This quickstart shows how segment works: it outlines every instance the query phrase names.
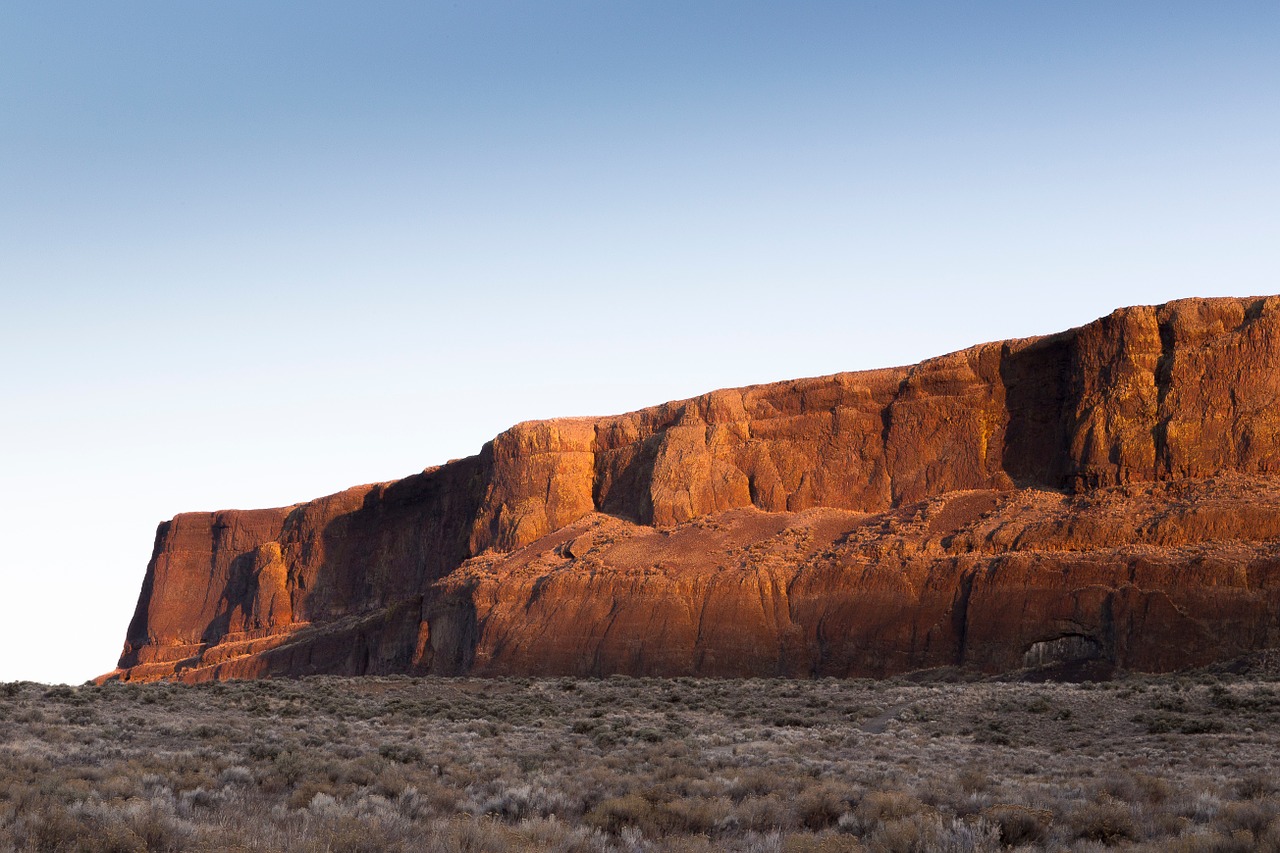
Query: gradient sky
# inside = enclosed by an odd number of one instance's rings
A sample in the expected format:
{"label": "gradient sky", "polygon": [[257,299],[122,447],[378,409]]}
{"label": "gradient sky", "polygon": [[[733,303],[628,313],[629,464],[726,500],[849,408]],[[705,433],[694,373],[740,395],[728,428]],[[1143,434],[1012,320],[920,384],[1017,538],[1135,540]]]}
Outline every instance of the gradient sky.
{"label": "gradient sky", "polygon": [[983,341],[1060,331],[1124,306],[1191,296],[1280,292],[1280,4],[1269,2],[560,2],[63,2],[0,5],[0,679],[79,682],[114,667],[159,522],[181,511],[288,504],[466,455],[513,422],[546,416],[617,413],[722,387],[906,363]]}

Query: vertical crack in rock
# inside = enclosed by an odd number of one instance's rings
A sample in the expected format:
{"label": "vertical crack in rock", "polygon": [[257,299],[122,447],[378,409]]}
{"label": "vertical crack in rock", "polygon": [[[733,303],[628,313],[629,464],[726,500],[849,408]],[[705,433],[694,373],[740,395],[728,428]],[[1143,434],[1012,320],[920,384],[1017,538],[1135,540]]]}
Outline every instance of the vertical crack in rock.
{"label": "vertical crack in rock", "polygon": [[1155,381],[1157,389],[1157,420],[1152,432],[1153,447],[1156,464],[1154,476],[1158,478],[1168,477],[1172,472],[1172,464],[1168,444],[1168,433],[1171,416],[1167,402],[1172,383],[1175,353],[1175,336],[1172,324],[1165,314],[1159,321],[1159,333],[1161,344],[1161,351],[1155,375]]}

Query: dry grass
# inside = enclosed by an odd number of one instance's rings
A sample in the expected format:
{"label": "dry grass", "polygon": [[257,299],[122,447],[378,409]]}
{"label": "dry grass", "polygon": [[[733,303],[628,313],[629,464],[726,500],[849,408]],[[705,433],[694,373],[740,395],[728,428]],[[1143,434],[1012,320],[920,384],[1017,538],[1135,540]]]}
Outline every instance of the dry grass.
{"label": "dry grass", "polygon": [[1169,851],[1280,850],[1280,682],[1220,679],[1206,675],[1075,685],[1050,684],[650,679],[569,680],[317,679],[182,686],[161,684],[54,687],[25,683],[0,685],[0,850],[103,851],[256,850],[307,851],[663,850],[1090,851],[1112,848]]}

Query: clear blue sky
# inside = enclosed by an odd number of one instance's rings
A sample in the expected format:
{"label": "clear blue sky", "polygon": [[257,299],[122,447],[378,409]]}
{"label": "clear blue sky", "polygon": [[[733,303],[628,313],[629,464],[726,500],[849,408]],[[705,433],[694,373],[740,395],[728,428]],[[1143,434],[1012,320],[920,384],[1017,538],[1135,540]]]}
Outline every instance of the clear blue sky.
{"label": "clear blue sky", "polygon": [[287,504],[475,452],[493,434],[521,419],[624,411],[721,387],[910,362],[986,340],[1054,332],[1125,306],[1186,296],[1280,292],[1280,5],[1273,2],[532,2],[121,2],[0,4],[0,478],[0,678],[79,682],[114,666],[159,522],[180,511]]}

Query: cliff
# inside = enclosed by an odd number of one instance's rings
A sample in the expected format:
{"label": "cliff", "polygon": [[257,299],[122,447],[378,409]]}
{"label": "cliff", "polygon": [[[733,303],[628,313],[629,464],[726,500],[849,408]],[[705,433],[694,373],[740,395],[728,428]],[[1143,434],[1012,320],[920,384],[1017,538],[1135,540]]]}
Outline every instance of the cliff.
{"label": "cliff", "polygon": [[391,483],[366,486],[282,509],[183,514],[161,525],[118,669],[104,678],[196,680],[324,673],[775,675],[883,675],[943,665],[997,672],[1032,665],[1161,671],[1199,665],[1280,644],[1280,409],[1280,297],[1180,301],[1120,310],[1088,325],[1051,336],[981,345],[911,366],[726,390],[614,417],[520,423],[485,445],[480,454]]}

